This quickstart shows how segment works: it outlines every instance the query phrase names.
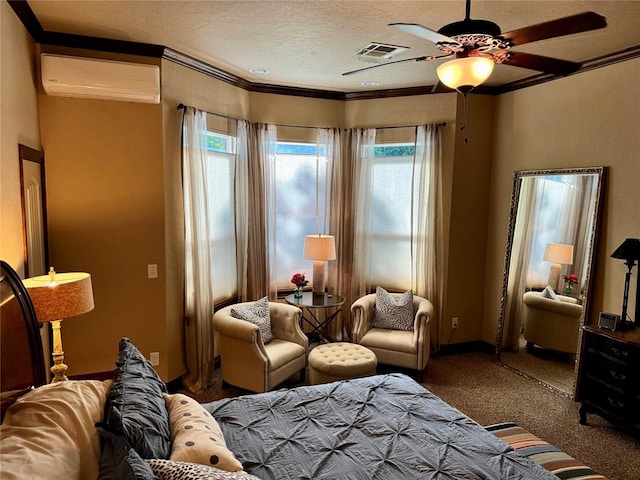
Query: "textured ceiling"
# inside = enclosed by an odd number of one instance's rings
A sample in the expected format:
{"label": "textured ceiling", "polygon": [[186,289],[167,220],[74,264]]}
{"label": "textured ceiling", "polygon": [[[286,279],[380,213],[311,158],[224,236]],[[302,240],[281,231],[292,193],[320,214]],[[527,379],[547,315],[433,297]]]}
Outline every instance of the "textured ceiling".
{"label": "textured ceiling", "polygon": [[[193,57],[254,83],[350,92],[432,85],[436,82],[435,67],[444,61],[410,62],[382,67],[348,76],[341,73],[373,65],[359,60],[353,53],[373,41],[409,47],[408,51],[392,59],[396,60],[440,53],[432,43],[386,26],[395,22],[418,23],[434,30],[464,18],[466,3],[462,0],[436,1],[299,0],[225,1],[158,1],[152,0],[122,1],[104,1],[29,0],[28,2],[44,30],[163,45]],[[606,17],[608,26],[603,29],[518,46],[513,50],[581,62],[640,44],[640,1],[502,1],[472,0],[470,18],[490,20],[498,24],[503,32],[587,11],[594,11]],[[532,76],[539,72],[498,64],[486,85],[497,85]],[[248,72],[251,67],[263,67],[271,72],[265,76],[258,76]],[[378,87],[362,87],[364,81],[380,82]]]}

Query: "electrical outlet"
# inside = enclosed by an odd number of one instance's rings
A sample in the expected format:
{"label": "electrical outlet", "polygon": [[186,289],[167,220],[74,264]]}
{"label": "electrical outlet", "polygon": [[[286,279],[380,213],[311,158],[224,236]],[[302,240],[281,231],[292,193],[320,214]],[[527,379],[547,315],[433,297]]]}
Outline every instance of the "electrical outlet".
{"label": "electrical outlet", "polygon": [[152,366],[158,366],[160,362],[159,357],[159,352],[151,352],[150,355],[150,362]]}
{"label": "electrical outlet", "polygon": [[148,271],[148,278],[151,279],[158,278],[158,269],[157,264],[149,264],[147,265]]}
{"label": "electrical outlet", "polygon": [[452,329],[457,329],[458,327],[458,321],[459,321],[458,317],[452,317]]}

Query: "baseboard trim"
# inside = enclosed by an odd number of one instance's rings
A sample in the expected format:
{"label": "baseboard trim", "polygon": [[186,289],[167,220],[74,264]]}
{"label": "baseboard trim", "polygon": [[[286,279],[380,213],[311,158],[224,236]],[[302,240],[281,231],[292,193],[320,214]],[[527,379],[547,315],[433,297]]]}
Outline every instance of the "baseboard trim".
{"label": "baseboard trim", "polygon": [[442,345],[440,347],[439,354],[445,355],[454,354],[467,353],[479,351],[492,355],[494,354],[495,349],[493,345],[483,340],[457,343]]}

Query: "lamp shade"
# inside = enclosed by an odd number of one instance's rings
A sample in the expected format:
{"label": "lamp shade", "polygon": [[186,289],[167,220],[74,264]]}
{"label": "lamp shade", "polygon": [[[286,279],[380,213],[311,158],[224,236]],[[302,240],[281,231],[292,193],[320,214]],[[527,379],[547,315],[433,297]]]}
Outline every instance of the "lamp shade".
{"label": "lamp shade", "polygon": [[491,59],[484,57],[465,57],[452,60],[442,64],[437,67],[437,76],[441,82],[452,89],[469,91],[487,80],[493,71],[494,63]]}
{"label": "lamp shade", "polygon": [[621,259],[629,261],[640,260],[640,239],[636,238],[626,238],[623,242],[611,255],[612,258]]}
{"label": "lamp shade", "polygon": [[573,262],[573,246],[571,245],[555,243],[549,243],[546,247],[544,255],[543,260],[555,263],[566,265],[571,265]]}
{"label": "lamp shade", "polygon": [[313,235],[306,235],[305,240],[303,255],[305,259],[317,261],[334,260],[336,259],[335,239],[333,235],[324,235],[317,234]]}
{"label": "lamp shade", "polygon": [[37,318],[39,322],[48,322],[60,320],[80,315],[91,311],[94,307],[91,278],[90,274],[81,272],[59,273],[52,272],[54,275],[45,275],[28,278],[23,281],[35,308]]}

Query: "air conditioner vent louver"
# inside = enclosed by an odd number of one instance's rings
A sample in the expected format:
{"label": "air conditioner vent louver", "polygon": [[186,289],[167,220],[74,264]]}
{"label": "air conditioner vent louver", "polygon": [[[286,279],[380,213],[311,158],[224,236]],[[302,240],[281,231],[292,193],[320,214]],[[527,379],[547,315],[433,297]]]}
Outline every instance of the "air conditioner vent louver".
{"label": "air conditioner vent louver", "polygon": [[152,65],[49,54],[41,54],[41,61],[42,86],[48,95],[123,101],[158,104],[160,100],[160,75],[158,66]]}
{"label": "air conditioner vent louver", "polygon": [[371,43],[360,49],[354,54],[358,57],[360,61],[373,62],[379,62],[390,59],[394,56],[405,52],[409,50],[409,47],[399,46],[374,42]]}

